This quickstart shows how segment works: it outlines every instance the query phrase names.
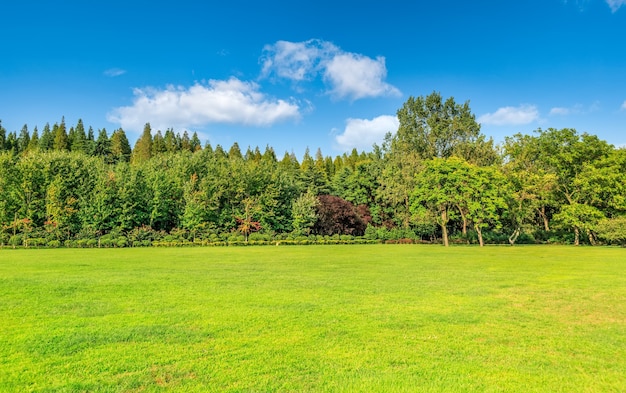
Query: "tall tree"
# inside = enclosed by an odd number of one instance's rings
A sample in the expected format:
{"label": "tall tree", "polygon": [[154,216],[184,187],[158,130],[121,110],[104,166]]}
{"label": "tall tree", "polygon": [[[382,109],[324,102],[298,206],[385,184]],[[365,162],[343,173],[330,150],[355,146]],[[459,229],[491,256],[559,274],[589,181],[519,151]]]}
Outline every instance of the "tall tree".
{"label": "tall tree", "polygon": [[138,164],[149,160],[152,154],[152,141],[151,128],[149,123],[146,123],[142,134],[136,143],[131,154],[131,163]]}
{"label": "tall tree", "polygon": [[30,134],[29,134],[27,125],[25,124],[22,128],[19,135],[17,139],[17,143],[18,153],[22,153],[26,151],[27,151],[29,143],[30,143]]}
{"label": "tall tree", "polygon": [[111,143],[111,153],[113,157],[114,162],[130,162],[131,150],[129,142],[123,129],[119,127],[113,134],[110,139]]}
{"label": "tall tree", "polygon": [[94,155],[103,157],[106,162],[110,162],[111,150],[111,142],[108,136],[106,129],[102,128],[103,129],[99,130],[98,137],[95,144]]}
{"label": "tall tree", "polygon": [[425,97],[421,96],[416,98],[410,97],[397,112],[399,123],[399,128],[393,139],[391,147],[392,152],[409,151],[417,153],[422,159],[439,158],[447,158],[455,155],[467,159],[471,151],[471,147],[477,143],[489,143],[480,139],[480,127],[470,109],[468,101],[463,104],[457,104],[452,96],[444,101],[440,93],[434,92]]}
{"label": "tall tree", "polygon": [[54,137],[51,131],[49,123],[46,123],[43,128],[42,133],[39,144],[40,149],[43,151],[47,151],[53,149]]}
{"label": "tall tree", "polygon": [[69,141],[68,137],[64,118],[62,118],[61,124],[54,124],[53,129],[54,140],[53,141],[53,149],[60,151],[65,151],[69,150]]}

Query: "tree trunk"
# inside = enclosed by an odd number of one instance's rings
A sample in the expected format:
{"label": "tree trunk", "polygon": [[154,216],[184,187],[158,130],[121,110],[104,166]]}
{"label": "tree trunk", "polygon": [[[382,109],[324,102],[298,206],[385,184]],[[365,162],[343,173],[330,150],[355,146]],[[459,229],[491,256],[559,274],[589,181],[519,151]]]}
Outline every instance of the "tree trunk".
{"label": "tree trunk", "polygon": [[448,211],[444,210],[441,213],[441,219],[442,235],[445,248],[449,246],[448,234],[447,229],[447,220],[448,222],[447,216],[447,212]]}
{"label": "tree trunk", "polygon": [[578,227],[574,227],[575,237],[575,241],[574,245],[577,246],[579,246],[580,242],[579,241],[579,229]]}
{"label": "tree trunk", "polygon": [[513,246],[515,243],[521,232],[520,228],[518,226],[508,239],[511,246]]}
{"label": "tree trunk", "polygon": [[463,222],[462,225],[462,233],[464,237],[467,237],[467,219],[460,205],[457,204],[457,209],[458,209],[461,216]]}
{"label": "tree trunk", "polygon": [[549,226],[549,222],[545,211],[545,206],[542,206],[538,211],[543,221],[544,225],[544,229],[545,231],[549,231],[550,230]]}
{"label": "tree trunk", "polygon": [[484,245],[484,241],[482,236],[482,232],[481,228],[477,225],[475,225],[475,229],[477,233],[478,238],[480,247],[483,247]]}
{"label": "tree trunk", "polygon": [[595,245],[595,241],[592,231],[588,230],[587,231],[588,238],[590,242],[590,243],[592,246]]}

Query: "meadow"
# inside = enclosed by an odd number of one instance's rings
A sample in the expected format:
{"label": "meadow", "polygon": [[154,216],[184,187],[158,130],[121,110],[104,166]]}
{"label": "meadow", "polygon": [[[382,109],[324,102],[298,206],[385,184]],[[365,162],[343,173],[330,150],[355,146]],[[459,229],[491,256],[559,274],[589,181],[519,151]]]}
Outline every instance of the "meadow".
{"label": "meadow", "polygon": [[285,392],[624,392],[626,386],[626,248],[554,246],[489,247],[414,245],[268,246],[264,247],[0,250],[0,392]]}

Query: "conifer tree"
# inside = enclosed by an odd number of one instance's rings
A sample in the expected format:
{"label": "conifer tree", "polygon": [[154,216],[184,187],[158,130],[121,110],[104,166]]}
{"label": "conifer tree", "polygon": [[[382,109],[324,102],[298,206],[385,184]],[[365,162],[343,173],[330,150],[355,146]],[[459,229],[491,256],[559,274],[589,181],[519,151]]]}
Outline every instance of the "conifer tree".
{"label": "conifer tree", "polygon": [[150,159],[152,155],[152,142],[151,127],[148,122],[144,127],[143,133],[137,141],[132,152],[131,157],[131,163],[138,164],[146,161]]}
{"label": "conifer tree", "polygon": [[71,139],[71,144],[70,149],[73,151],[82,152],[88,154],[87,147],[87,138],[82,120],[83,119],[79,119],[77,124],[74,130],[73,137],[69,139]]}
{"label": "conifer tree", "polygon": [[27,151],[34,151],[38,149],[39,149],[39,141],[38,128],[35,126],[28,145],[27,147]]}
{"label": "conifer tree", "polygon": [[41,137],[39,141],[39,146],[42,151],[44,151],[51,150],[53,146],[54,138],[50,129],[50,127],[49,123],[46,123],[43,129]]}
{"label": "conifer tree", "polygon": [[17,140],[17,149],[19,153],[21,153],[27,150],[30,140],[30,134],[29,134],[27,125],[25,124],[21,130],[19,136]]}
{"label": "conifer tree", "polygon": [[191,139],[190,144],[190,145],[192,152],[194,152],[200,150],[201,150],[202,146],[201,147],[201,142],[196,132],[194,132]]}
{"label": "conifer tree", "polygon": [[129,162],[130,160],[131,150],[129,142],[123,129],[119,128],[121,129],[116,130],[111,137],[111,153],[115,162]]}
{"label": "conifer tree", "polygon": [[64,117],[59,125],[55,123],[53,127],[54,140],[53,141],[53,150],[65,151],[69,150],[69,141],[66,129]]}

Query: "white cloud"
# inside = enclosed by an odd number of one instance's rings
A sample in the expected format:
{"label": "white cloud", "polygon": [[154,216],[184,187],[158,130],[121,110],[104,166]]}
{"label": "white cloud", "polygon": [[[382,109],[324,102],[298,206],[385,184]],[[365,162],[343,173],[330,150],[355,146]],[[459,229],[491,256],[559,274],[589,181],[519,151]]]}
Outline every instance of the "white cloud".
{"label": "white cloud", "polygon": [[478,122],[483,124],[503,126],[504,125],[519,125],[528,124],[533,122],[539,120],[539,113],[537,107],[534,105],[521,105],[517,107],[511,107],[511,106],[499,108],[495,113],[490,113],[483,115],[478,118]]}
{"label": "white cloud", "polygon": [[120,76],[126,73],[126,70],[121,69],[117,68],[112,68],[104,71],[104,74],[105,76],[114,77]]}
{"label": "white cloud", "polygon": [[398,89],[384,81],[387,75],[387,71],[384,57],[371,58],[360,54],[345,52],[330,42],[315,39],[302,42],[279,41],[272,45],[266,45],[261,59],[262,67],[261,77],[273,76],[290,80],[294,82],[309,81],[321,75],[329,87],[328,93],[337,98],[346,98],[354,100],[362,98],[401,94]]}
{"label": "white cloud", "polygon": [[279,77],[296,81],[310,80],[314,78],[323,67],[323,62],[330,58],[336,53],[340,52],[340,49],[328,42],[313,39],[302,42],[278,41],[272,45],[266,45],[263,50],[264,54],[261,59],[263,65],[261,75],[265,77],[274,74]]}
{"label": "white cloud", "polygon": [[354,100],[367,97],[371,97],[391,95],[400,95],[400,91],[395,87],[384,82],[387,72],[385,65],[385,58],[379,57],[375,60],[361,55],[349,53],[335,55],[327,64],[324,74],[324,79],[329,82],[332,87],[330,94],[338,98],[350,98]]}
{"label": "white cloud", "polygon": [[572,113],[572,111],[570,108],[560,107],[555,107],[550,110],[550,115],[564,115],[562,116],[568,115]]}
{"label": "white cloud", "polygon": [[343,134],[336,136],[336,141],[342,150],[348,151],[355,148],[362,150],[371,148],[374,143],[380,144],[383,140],[385,135],[389,132],[395,132],[398,128],[399,122],[396,116],[382,115],[370,120],[366,119],[357,119],[351,118],[346,121],[346,125]]}
{"label": "white cloud", "polygon": [[581,104],[577,104],[571,107],[555,107],[551,109],[549,114],[552,116],[561,116],[572,115],[587,114],[598,111],[600,108],[600,104],[597,100],[590,105],[586,107]]}
{"label": "white cloud", "polygon": [[625,100],[621,106],[621,110],[626,110],[626,102]]}
{"label": "white cloud", "polygon": [[614,14],[621,6],[626,5],[626,0],[606,0],[607,5],[608,4]]}
{"label": "white cloud", "polygon": [[188,88],[170,86],[161,90],[153,88],[135,89],[133,105],[115,108],[108,116],[109,121],[120,124],[122,128],[135,131],[141,131],[145,123],[150,122],[153,129],[164,129],[172,127],[176,129],[204,125],[212,123],[226,123],[256,126],[267,126],[283,120],[300,118],[299,105],[282,100],[271,99],[259,91],[259,86],[255,83],[242,81],[233,77],[226,81],[212,80],[205,84],[197,83]]}

